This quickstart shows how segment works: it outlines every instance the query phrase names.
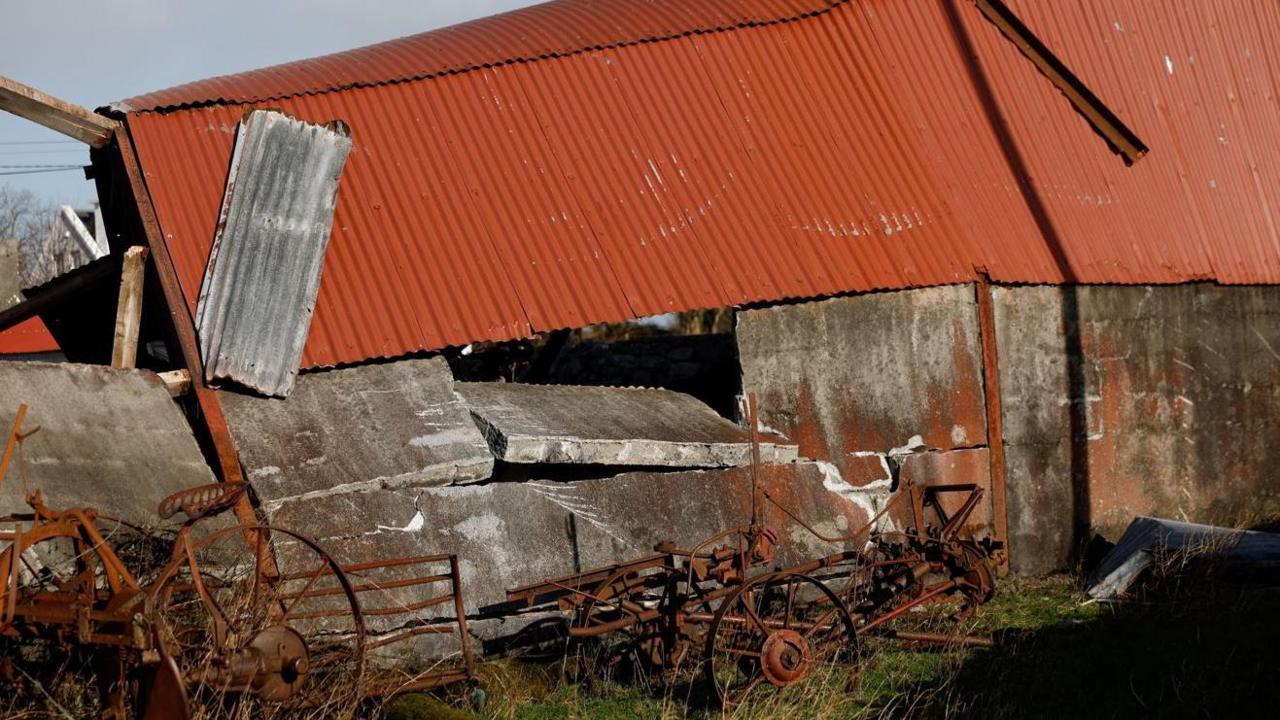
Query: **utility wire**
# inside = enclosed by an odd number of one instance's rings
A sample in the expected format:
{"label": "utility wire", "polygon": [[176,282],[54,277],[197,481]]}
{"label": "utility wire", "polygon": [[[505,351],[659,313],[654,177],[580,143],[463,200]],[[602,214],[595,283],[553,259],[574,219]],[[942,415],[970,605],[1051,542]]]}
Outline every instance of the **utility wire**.
{"label": "utility wire", "polygon": [[44,141],[34,140],[23,140],[21,141],[0,141],[0,146],[19,145],[46,145],[69,144],[83,144],[75,140],[48,140]]}
{"label": "utility wire", "polygon": [[77,165],[72,166],[53,166],[41,169],[11,170],[6,170],[0,171],[0,176],[8,176],[63,172],[83,170],[83,166]]}
{"label": "utility wire", "polygon": [[61,164],[0,164],[0,169],[37,169],[64,168],[81,167],[81,165],[73,165],[65,163]]}
{"label": "utility wire", "polygon": [[66,153],[73,153],[84,152],[79,148],[54,148],[50,149],[20,149],[16,150],[6,149],[0,149],[0,156],[35,155],[44,155]]}

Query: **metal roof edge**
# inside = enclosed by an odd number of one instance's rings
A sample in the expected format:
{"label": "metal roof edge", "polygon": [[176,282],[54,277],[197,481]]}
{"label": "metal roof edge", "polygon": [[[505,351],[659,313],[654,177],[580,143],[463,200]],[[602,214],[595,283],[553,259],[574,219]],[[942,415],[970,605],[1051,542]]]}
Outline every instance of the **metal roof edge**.
{"label": "metal roof edge", "polygon": [[593,42],[572,44],[561,50],[546,52],[509,53],[489,59],[447,65],[435,69],[370,80],[333,83],[294,91],[256,94],[240,98],[217,96],[199,100],[154,105],[143,102],[149,98],[207,82],[238,79],[248,75],[294,68],[344,54],[369,50],[469,25],[486,23],[500,17],[517,15],[531,8],[523,8],[458,24],[369,45],[260,68],[198,80],[108,103],[95,109],[99,114],[118,119],[127,114],[148,112],[165,113],[214,106],[259,103],[304,96],[315,96],[357,88],[382,86],[421,81],[445,75],[459,74],[491,67],[571,56],[597,50],[672,40],[693,35],[723,32],[792,22],[824,14],[853,0],[810,0],[810,8],[765,19],[753,19],[691,27],[660,34],[649,33]]}

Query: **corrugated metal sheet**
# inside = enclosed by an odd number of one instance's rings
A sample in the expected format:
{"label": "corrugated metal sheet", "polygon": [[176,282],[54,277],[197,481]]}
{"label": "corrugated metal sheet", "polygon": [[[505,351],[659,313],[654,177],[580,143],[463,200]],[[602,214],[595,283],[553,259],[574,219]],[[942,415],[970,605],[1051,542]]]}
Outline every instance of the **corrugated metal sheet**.
{"label": "corrugated metal sheet", "polygon": [[61,349],[39,317],[33,317],[5,330],[0,332],[0,355],[32,354],[56,352]]}
{"label": "corrugated metal sheet", "polygon": [[306,123],[272,111],[253,111],[239,126],[216,237],[212,245],[197,305],[196,321],[207,380],[229,379],[271,396],[288,396],[294,385],[325,263],[340,177],[352,144],[345,128],[334,129]]}
{"label": "corrugated metal sheet", "polygon": [[[1231,0],[1211,8],[1134,0],[1088,0],[1079,3],[1013,2],[1013,8],[1153,149],[1148,158],[1127,169],[1049,82],[968,3],[868,0],[828,4],[799,2],[634,3],[567,0],[484,21],[312,61],[158,93],[132,106],[205,105],[178,111],[132,113],[127,120],[188,298],[194,303],[214,229],[236,121],[252,98],[313,122],[342,118],[356,129],[304,366],[329,365],[675,310],[971,280],[979,267],[1005,282],[1170,283],[1201,278],[1236,283],[1280,283],[1279,180],[1261,171],[1280,160],[1275,70],[1280,63],[1280,23],[1264,0]],[[499,58],[551,56],[533,61],[494,65]]]}
{"label": "corrugated metal sheet", "polygon": [[109,107],[120,112],[188,107],[218,103],[243,103],[424,78],[513,62],[571,54],[587,49],[618,46],[706,32],[778,22],[822,12],[847,0],[586,0],[549,2],[478,20],[370,46],[253,71],[194,82],[112,103]]}

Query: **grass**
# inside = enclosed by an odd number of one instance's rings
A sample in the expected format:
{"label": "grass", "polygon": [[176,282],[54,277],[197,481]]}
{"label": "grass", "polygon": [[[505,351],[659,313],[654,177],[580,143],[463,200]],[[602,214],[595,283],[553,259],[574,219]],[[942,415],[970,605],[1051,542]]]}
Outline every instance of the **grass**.
{"label": "grass", "polygon": [[[1156,578],[1125,603],[1104,604],[1088,601],[1071,577],[1006,580],[994,600],[981,608],[965,628],[976,633],[996,632],[1005,639],[997,648],[923,651],[884,640],[866,642],[855,667],[824,669],[788,691],[725,713],[684,702],[685,692],[658,684],[647,687],[603,683],[588,688],[562,681],[559,663],[493,662],[480,666],[487,698],[481,711],[472,710],[465,693],[439,699],[421,694],[396,698],[375,712],[379,720],[711,720],[718,717],[733,720],[867,720],[883,718],[1087,718],[1091,720],[1136,717],[1271,717],[1280,705],[1280,685],[1274,674],[1280,663],[1280,588],[1170,559]],[[0,716],[30,718],[64,717],[40,696],[20,705],[0,702]],[[61,682],[47,690],[79,717],[81,683]],[[910,623],[929,626],[934,619],[925,612],[911,616]]]}
{"label": "grass", "polygon": [[[784,693],[728,713],[685,705],[671,689],[610,685],[588,689],[559,681],[554,667],[508,661],[484,666],[489,696],[484,711],[469,717],[499,720],[625,720],[729,718],[735,720],[789,719],[860,720],[875,718],[1009,718],[1268,717],[1280,706],[1280,684],[1274,677],[1280,652],[1280,591],[1205,571],[1180,568],[1149,585],[1126,603],[1094,603],[1077,590],[1077,580],[1066,576],[1005,581],[998,596],[967,623],[974,632],[998,632],[1005,640],[994,649],[911,650],[885,640],[868,643],[856,668],[827,670]],[[917,617],[912,622],[928,624],[930,619]]]}

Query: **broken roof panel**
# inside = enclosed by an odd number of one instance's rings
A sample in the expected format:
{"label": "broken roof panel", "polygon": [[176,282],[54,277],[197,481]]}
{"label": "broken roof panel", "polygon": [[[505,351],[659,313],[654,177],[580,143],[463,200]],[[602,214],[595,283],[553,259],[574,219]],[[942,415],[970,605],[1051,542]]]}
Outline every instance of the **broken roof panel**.
{"label": "broken roof panel", "polygon": [[57,507],[97,507],[104,513],[147,526],[157,524],[156,507],[168,494],[215,481],[183,414],[155,372],[66,363],[0,362],[0,432],[8,434],[20,403],[29,406],[23,430],[41,429],[23,443],[28,488],[23,487],[16,457],[0,494],[0,513],[27,511],[23,498],[27,491],[43,490],[49,505]]}
{"label": "broken roof panel", "polygon": [[305,123],[271,111],[253,111],[239,124],[220,216],[201,287],[196,317],[207,380],[229,379],[268,395],[287,396],[293,387],[308,334],[331,231],[339,179],[352,144],[347,132]]}
{"label": "broken roof panel", "polygon": [[445,361],[440,357],[303,374],[287,401],[227,391],[219,392],[235,446],[257,496],[268,506],[290,497],[307,497],[341,492],[473,482],[490,477],[494,459],[461,400],[453,393],[453,376]]}
{"label": "broken roof panel", "polygon": [[[751,461],[750,434],[693,397],[662,389],[492,383],[458,383],[456,387],[483,431],[494,456],[509,463],[561,463],[664,467],[721,467],[746,465]],[[775,442],[761,442],[761,458],[768,463],[789,462],[798,458],[796,445]]]}
{"label": "broken roof panel", "polygon": [[1280,283],[1279,184],[1248,168],[1280,164],[1280,115],[1271,111],[1280,34],[1265,0],[1241,0],[1228,9],[1126,0],[1011,4],[1027,23],[1152,149],[1138,165],[1126,168],[1052,84],[970,4],[885,0],[723,0],[701,3],[566,0],[354,51],[192,85],[130,101],[127,122],[188,301],[194,305],[214,231],[236,121],[253,102],[315,121],[343,118],[358,129],[336,216],[330,257],[303,363],[307,367],[348,363],[671,311],[879,289],[968,282],[979,267],[1003,282],[1173,283],[1205,279],[1236,283]]}

